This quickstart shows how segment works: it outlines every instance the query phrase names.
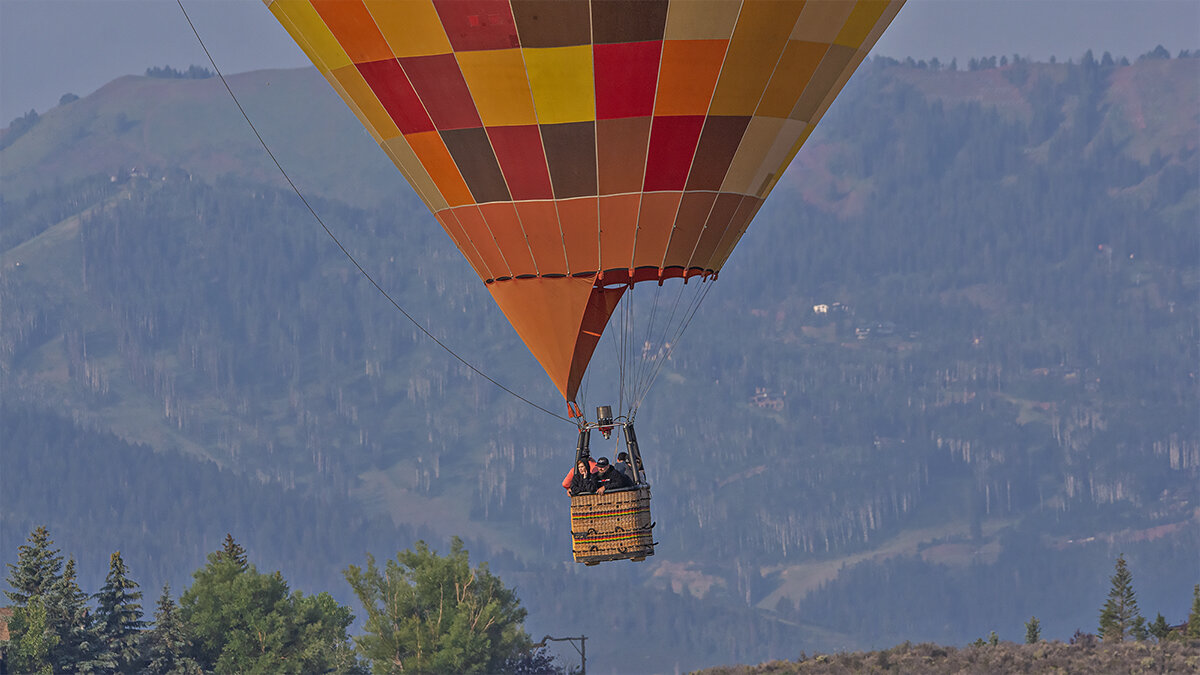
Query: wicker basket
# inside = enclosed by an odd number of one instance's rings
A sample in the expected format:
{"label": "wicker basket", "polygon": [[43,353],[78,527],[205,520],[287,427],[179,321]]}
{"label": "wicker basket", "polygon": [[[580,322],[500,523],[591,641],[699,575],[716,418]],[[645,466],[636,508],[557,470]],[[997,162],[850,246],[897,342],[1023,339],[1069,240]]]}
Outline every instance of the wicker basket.
{"label": "wicker basket", "polygon": [[574,560],[590,565],[605,561],[627,559],[639,561],[654,553],[650,504],[650,489],[647,484],[635,488],[604,493],[576,495],[571,498],[571,524]]}

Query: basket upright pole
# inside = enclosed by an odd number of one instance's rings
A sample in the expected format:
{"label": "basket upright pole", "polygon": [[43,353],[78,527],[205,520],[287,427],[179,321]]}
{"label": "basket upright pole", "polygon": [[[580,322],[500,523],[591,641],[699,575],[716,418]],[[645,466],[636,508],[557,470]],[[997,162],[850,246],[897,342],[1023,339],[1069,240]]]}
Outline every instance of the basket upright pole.
{"label": "basket upright pole", "polygon": [[644,469],[636,436],[632,422],[629,422],[624,425],[624,430],[627,447],[631,461],[631,466],[634,472],[635,484],[640,484],[644,482]]}
{"label": "basket upright pole", "polygon": [[590,442],[590,429],[583,428],[579,430],[579,435],[577,443],[577,452],[575,462],[576,466],[580,460],[590,460],[590,452],[589,448]]}

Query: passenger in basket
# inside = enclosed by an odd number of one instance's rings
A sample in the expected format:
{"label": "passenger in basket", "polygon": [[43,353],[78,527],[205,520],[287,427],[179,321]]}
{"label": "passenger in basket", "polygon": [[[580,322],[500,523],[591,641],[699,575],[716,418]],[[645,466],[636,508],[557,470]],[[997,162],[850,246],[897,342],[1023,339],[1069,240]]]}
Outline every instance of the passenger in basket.
{"label": "passenger in basket", "polygon": [[[572,482],[576,473],[576,469],[574,468],[569,471],[562,482],[562,487],[566,490],[570,491]],[[588,457],[587,460],[589,464],[590,473],[594,474],[597,470],[595,461]]]}
{"label": "passenger in basket", "polygon": [[572,496],[583,494],[596,492],[597,485],[596,478],[597,474],[593,473],[587,460],[581,459],[577,463],[575,468],[569,476],[570,482],[567,487],[568,493]]}
{"label": "passenger in basket", "polygon": [[608,490],[616,490],[633,486],[632,481],[609,464],[608,458],[602,457],[596,461],[597,472],[595,475],[595,480],[597,485],[596,494],[602,494]]}
{"label": "passenger in basket", "polygon": [[627,478],[630,480],[631,484],[636,484],[632,467],[631,467],[628,462],[629,457],[627,452],[620,452],[617,456],[617,461],[613,466]]}

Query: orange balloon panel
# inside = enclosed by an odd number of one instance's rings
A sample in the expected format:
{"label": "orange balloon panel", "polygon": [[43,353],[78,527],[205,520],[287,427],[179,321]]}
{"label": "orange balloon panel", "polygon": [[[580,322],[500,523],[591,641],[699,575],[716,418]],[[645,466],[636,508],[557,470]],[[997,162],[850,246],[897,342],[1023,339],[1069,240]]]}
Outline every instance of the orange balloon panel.
{"label": "orange balloon panel", "polygon": [[595,345],[621,295],[612,286],[675,277],[714,277],[818,119],[899,10],[904,0],[694,2],[685,0],[561,0],[263,0],[377,139],[466,257],[565,398],[572,400]]}

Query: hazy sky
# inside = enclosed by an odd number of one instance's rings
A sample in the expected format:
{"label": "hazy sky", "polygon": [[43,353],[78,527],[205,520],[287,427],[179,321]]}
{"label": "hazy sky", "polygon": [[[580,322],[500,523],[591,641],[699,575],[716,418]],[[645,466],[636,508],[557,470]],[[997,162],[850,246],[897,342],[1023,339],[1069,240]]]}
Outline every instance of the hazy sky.
{"label": "hazy sky", "polygon": [[[899,57],[958,59],[962,63],[974,56],[1021,54],[1039,60],[1077,58],[1086,50],[1134,58],[1162,43],[1174,56],[1182,49],[1200,49],[1200,0],[910,0],[876,47],[875,53]],[[142,73],[151,65],[168,65],[183,69],[191,64],[209,65],[177,4],[171,0],[0,0],[0,127],[32,108],[42,112],[54,106],[65,92],[85,96],[117,76]],[[221,69],[228,74],[257,69],[308,65],[303,55],[274,20],[260,0],[185,0],[184,4]]]}

